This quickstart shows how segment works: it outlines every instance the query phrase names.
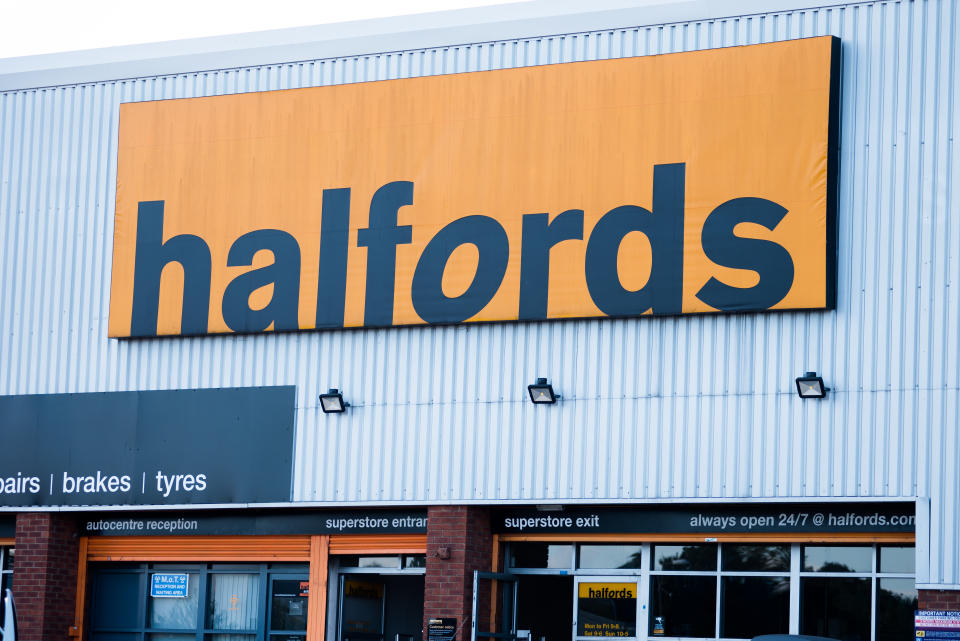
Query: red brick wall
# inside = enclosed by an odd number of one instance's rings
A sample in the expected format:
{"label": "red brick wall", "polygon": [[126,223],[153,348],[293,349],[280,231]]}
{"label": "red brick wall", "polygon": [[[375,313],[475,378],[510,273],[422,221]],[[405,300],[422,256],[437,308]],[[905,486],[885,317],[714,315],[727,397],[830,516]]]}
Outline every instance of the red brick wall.
{"label": "red brick wall", "polygon": [[16,601],[19,627],[18,636],[19,641],[58,641],[68,639],[68,630],[74,622],[78,560],[78,544],[75,519],[61,514],[32,512],[17,514],[15,547],[16,551],[13,579],[13,591]]}
{"label": "red brick wall", "polygon": [[960,611],[960,590],[925,590],[921,589],[918,592],[919,609],[926,610],[939,610]]}
{"label": "red brick wall", "polygon": [[[427,623],[430,618],[455,617],[459,626],[458,641],[469,640],[471,631],[473,576],[473,570],[490,571],[492,559],[492,541],[489,512],[484,508],[453,506],[437,506],[428,508],[427,553],[424,604],[424,638],[427,633]],[[486,629],[489,616],[489,583],[485,583],[486,589],[481,589],[481,608],[479,617],[482,629]],[[447,559],[439,558],[444,547],[449,554]]]}

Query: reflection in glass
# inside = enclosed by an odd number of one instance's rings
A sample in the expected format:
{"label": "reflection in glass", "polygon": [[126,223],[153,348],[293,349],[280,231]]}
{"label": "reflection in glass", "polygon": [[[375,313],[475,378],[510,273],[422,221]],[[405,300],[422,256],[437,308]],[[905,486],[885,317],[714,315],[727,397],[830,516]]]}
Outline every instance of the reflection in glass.
{"label": "reflection in glass", "polygon": [[752,638],[757,635],[766,634],[789,633],[789,598],[790,582],[788,577],[722,577],[721,631],[720,636],[726,638]]}
{"label": "reflection in glass", "polygon": [[580,550],[579,567],[585,569],[635,569],[641,567],[642,545],[590,545],[582,544]]}
{"label": "reflection in glass", "polygon": [[[184,598],[170,597],[150,597],[149,602],[149,627],[153,628],[175,630],[196,629],[198,622],[199,585],[199,574],[191,573],[188,576],[188,596]],[[160,637],[155,637],[158,641],[162,641]],[[152,580],[148,573],[147,580]]]}
{"label": "reflection in glass", "polygon": [[882,546],[878,548],[879,564],[879,571],[883,573],[900,573],[913,574],[915,570],[915,550],[914,546]]}
{"label": "reflection in glass", "polygon": [[633,582],[625,583],[585,583],[580,584],[578,588],[578,635],[593,637],[636,637],[637,584]]}
{"label": "reflection in glass", "polygon": [[3,552],[3,559],[2,570],[14,570],[15,548],[6,548]]}
{"label": "reflection in glass", "polygon": [[871,572],[873,548],[869,546],[804,546],[803,550],[802,565],[803,571],[828,572]]}
{"label": "reflection in glass", "polygon": [[234,633],[232,634],[210,634],[205,637],[206,641],[256,641],[256,635],[238,634]]}
{"label": "reflection in glass", "polygon": [[308,581],[296,579],[274,579],[272,583],[271,606],[271,630],[306,630],[307,620],[307,593],[309,585]]}
{"label": "reflection in glass", "polygon": [[715,637],[716,578],[712,576],[651,575],[651,597],[650,626],[649,633],[653,634],[655,622],[662,621],[664,628],[664,636],[697,637]]}
{"label": "reflection in glass", "polygon": [[217,573],[210,575],[210,583],[208,601],[207,627],[219,630],[254,630],[257,626],[259,591],[259,575],[251,574],[233,574]]}
{"label": "reflection in glass", "polygon": [[913,579],[903,578],[878,578],[876,611],[877,615],[876,626],[876,641],[896,641],[900,639],[912,639],[914,632],[914,613],[918,608],[918,593]]}
{"label": "reflection in glass", "polygon": [[146,634],[147,641],[183,641],[196,638],[195,634],[181,634],[159,633]]}
{"label": "reflection in glass", "polygon": [[801,578],[801,594],[800,633],[834,638],[846,641],[870,641],[871,594],[871,580],[867,578],[812,578]]}
{"label": "reflection in glass", "polygon": [[400,568],[400,558],[397,556],[365,556],[347,555],[340,558],[341,567],[379,568]]}
{"label": "reflection in glass", "polygon": [[780,571],[789,572],[791,552],[789,545],[748,545],[725,544],[722,548],[722,571],[735,570],[758,572],[775,572]]}
{"label": "reflection in glass", "polygon": [[518,543],[511,546],[512,562],[512,567],[519,568],[544,569],[572,569],[573,553],[573,545],[560,545],[541,543]]}
{"label": "reflection in glass", "polygon": [[422,555],[408,555],[404,557],[404,568],[426,568],[426,555],[420,554]]}
{"label": "reflection in glass", "polygon": [[715,571],[717,567],[717,544],[700,544],[679,546],[675,545],[657,545],[652,548],[655,570],[692,571]]}

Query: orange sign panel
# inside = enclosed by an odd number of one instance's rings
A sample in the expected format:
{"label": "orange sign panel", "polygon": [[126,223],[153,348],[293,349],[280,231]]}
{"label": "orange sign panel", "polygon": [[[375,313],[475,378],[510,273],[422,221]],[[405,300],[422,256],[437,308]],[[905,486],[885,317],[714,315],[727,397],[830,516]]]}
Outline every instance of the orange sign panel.
{"label": "orange sign panel", "polygon": [[834,306],[837,79],[839,41],[825,37],[725,49],[268,92],[123,104],[120,109],[119,156],[109,334],[117,337],[301,330],[323,328],[826,308]]}

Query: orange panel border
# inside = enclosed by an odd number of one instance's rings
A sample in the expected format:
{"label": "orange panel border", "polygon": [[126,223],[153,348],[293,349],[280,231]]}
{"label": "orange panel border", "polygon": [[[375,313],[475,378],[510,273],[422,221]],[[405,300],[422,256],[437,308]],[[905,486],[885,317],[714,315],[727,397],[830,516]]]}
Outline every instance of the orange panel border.
{"label": "orange panel border", "polygon": [[329,552],[331,555],[390,554],[426,554],[427,540],[426,534],[398,534],[394,535],[331,535]]}

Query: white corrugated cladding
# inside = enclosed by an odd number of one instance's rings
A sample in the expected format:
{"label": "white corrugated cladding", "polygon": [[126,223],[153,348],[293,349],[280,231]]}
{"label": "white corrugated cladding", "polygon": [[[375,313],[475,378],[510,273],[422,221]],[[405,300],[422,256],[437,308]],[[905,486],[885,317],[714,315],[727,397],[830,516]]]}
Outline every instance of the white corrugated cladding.
{"label": "white corrugated cladding", "polygon": [[[772,497],[931,497],[930,583],[960,584],[960,343],[960,198],[960,167],[955,146],[960,65],[960,4],[952,0],[891,0],[745,16],[446,47],[0,93],[0,394],[15,394],[296,384],[298,400],[294,495],[300,502],[460,502]],[[118,119],[120,102],[225,94],[733,46],[829,34],[841,37],[843,54],[838,309],[834,312],[753,314],[301,333],[297,334],[119,341],[107,338]],[[806,370],[822,372],[833,391],[823,402],[798,400],[792,379]],[[549,377],[564,399],[555,407],[532,407],[525,389],[538,375]],[[340,417],[319,412],[317,393],[338,386],[353,407]]]}

